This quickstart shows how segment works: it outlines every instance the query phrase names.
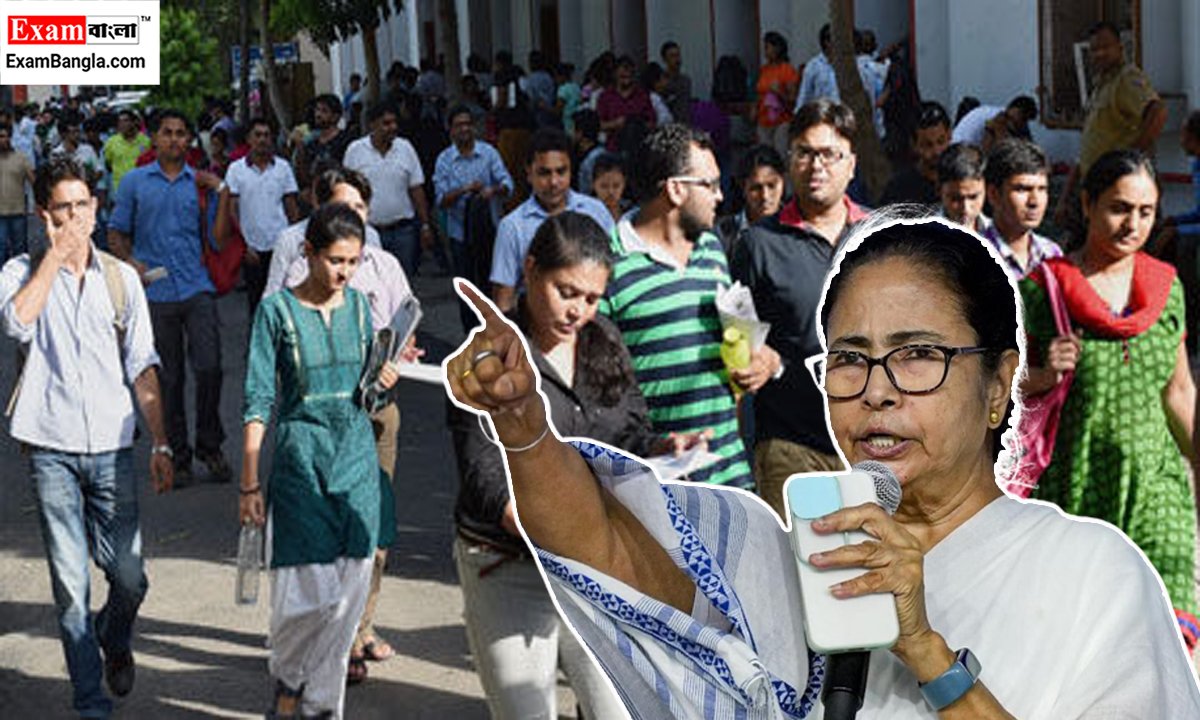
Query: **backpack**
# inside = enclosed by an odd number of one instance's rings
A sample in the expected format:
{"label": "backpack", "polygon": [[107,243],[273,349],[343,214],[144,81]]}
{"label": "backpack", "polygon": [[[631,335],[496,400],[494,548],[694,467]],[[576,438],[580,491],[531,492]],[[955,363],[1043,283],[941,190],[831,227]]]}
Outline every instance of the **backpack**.
{"label": "backpack", "polygon": [[[113,310],[113,324],[116,331],[118,349],[123,361],[125,352],[124,345],[125,334],[127,329],[125,320],[128,304],[125,285],[121,276],[120,266],[122,261],[110,254],[93,248],[100,262],[108,294]],[[5,417],[11,417],[23,383],[26,354],[23,348],[18,355],[17,366],[17,378],[5,411]],[[31,258],[31,276],[41,258],[36,261]]]}

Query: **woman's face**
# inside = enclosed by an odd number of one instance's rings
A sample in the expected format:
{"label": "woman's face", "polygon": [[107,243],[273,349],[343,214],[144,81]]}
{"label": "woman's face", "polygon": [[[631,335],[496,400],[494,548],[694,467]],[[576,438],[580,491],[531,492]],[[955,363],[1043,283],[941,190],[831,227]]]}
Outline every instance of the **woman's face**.
{"label": "woman's face", "polygon": [[311,245],[305,242],[305,252],[308,259],[310,277],[323,289],[330,292],[344,289],[356,271],[360,262],[362,253],[362,242],[357,238],[350,237],[337,240],[318,252],[314,252]]}
{"label": "woman's face", "polygon": [[764,41],[764,54],[767,64],[774,63],[778,58],[778,48],[772,43],[768,41]]}
{"label": "woman's face", "polygon": [[533,325],[536,330],[560,343],[573,341],[579,330],[594,318],[609,277],[609,270],[598,262],[586,261],[563,268],[541,272],[531,258],[526,261],[528,305]]}
{"label": "woman's face", "polygon": [[[988,468],[993,464],[988,431],[990,411],[1003,414],[1008,398],[1008,384],[984,381],[980,354],[953,356],[943,384],[924,396],[902,393],[894,387],[881,365],[871,368],[864,393],[849,400],[828,400],[831,427],[839,447],[852,465],[869,459],[886,463],[906,486],[922,487],[939,478],[966,478],[982,461]],[[891,258],[861,266],[848,278],[831,312],[826,335],[830,351],[853,351],[876,359],[899,347],[917,344],[967,348],[977,344],[976,334],[963,316],[959,297],[927,269],[906,258]]]}
{"label": "woman's face", "polygon": [[1110,260],[1120,260],[1141,250],[1148,240],[1155,221],[1158,191],[1153,180],[1143,170],[1123,176],[1095,199],[1084,197],[1084,211],[1088,223],[1087,250]]}
{"label": "woman's face", "polygon": [[620,207],[620,202],[625,190],[626,180],[623,171],[613,169],[596,175],[593,181],[593,191],[596,197],[607,207],[611,210]]}

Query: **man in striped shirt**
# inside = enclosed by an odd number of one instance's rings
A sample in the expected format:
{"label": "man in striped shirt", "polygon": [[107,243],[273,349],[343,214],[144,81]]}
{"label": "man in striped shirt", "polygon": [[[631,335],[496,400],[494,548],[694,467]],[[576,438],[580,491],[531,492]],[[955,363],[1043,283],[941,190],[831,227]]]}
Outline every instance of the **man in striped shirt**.
{"label": "man in striped shirt", "polygon": [[[650,417],[657,431],[682,433],[712,430],[708,448],[722,459],[690,475],[693,480],[751,488],[753,480],[738,429],[735,403],[719,353],[721,328],[715,304],[716,288],[731,284],[721,242],[710,232],[721,197],[720,173],[708,135],[681,124],[667,124],[649,132],[635,160],[639,167],[632,175],[640,206],[636,214],[621,220],[613,236],[616,260],[601,308],[617,325],[632,356],[636,376],[650,409]],[[755,353],[754,362],[762,366],[773,351],[767,348]]]}

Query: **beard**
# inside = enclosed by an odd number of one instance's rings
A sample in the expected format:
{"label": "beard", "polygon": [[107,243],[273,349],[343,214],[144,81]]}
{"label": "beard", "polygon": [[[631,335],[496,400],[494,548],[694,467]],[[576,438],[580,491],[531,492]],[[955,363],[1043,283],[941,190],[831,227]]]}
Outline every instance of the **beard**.
{"label": "beard", "polygon": [[681,211],[679,222],[681,229],[688,240],[695,243],[703,234],[712,229],[712,223],[705,218],[698,215],[685,209]]}

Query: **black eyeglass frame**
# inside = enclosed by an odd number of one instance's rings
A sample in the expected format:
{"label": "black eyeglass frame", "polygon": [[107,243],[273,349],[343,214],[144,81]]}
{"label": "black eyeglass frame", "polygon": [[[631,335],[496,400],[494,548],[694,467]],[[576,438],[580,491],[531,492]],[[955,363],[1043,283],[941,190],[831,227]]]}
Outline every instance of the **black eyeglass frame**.
{"label": "black eyeglass frame", "polygon": [[[847,350],[835,350],[814,358],[810,368],[817,384],[825,389],[827,397],[832,400],[851,400],[860,397],[866,390],[870,382],[870,376],[875,366],[882,366],[889,381],[896,390],[907,395],[925,395],[936,391],[943,385],[948,376],[951,363],[955,357],[986,352],[991,348],[980,346],[949,347],[924,343],[918,343],[898,347],[879,357],[872,357],[860,352]],[[929,389],[914,391],[904,389],[900,386],[887,363],[892,356],[903,351],[921,348],[940,351],[945,354],[943,374],[939,382]],[[828,391],[826,380],[828,372],[828,357],[835,354],[856,356],[868,363],[862,388],[856,393],[849,395],[834,395]]]}

